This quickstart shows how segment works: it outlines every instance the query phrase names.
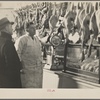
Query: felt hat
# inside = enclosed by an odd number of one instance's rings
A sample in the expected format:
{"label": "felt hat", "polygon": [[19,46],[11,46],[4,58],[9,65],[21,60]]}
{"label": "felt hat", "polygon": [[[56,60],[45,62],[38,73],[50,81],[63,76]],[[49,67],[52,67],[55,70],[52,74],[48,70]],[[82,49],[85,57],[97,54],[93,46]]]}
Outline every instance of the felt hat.
{"label": "felt hat", "polygon": [[12,26],[14,23],[15,22],[11,22],[5,17],[1,19],[0,20],[0,29],[2,29],[6,24],[10,23]]}

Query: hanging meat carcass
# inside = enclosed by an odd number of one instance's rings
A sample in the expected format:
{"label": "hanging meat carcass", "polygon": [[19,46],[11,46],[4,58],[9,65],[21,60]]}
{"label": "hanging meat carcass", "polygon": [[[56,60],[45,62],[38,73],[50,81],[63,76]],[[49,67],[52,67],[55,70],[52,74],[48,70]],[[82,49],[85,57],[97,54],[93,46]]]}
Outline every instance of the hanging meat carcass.
{"label": "hanging meat carcass", "polygon": [[80,24],[82,25],[83,20],[86,15],[85,10],[86,9],[82,9],[79,14],[79,18],[78,16]]}
{"label": "hanging meat carcass", "polygon": [[[81,22],[83,22],[81,21],[82,19],[80,18],[81,17],[81,15],[84,16],[84,14],[83,14],[84,12],[81,11],[83,10],[81,6],[79,6],[79,4],[77,5],[77,9],[76,9],[76,17],[75,17],[74,24],[78,28],[79,31],[81,27]],[[82,13],[80,14],[80,13]],[[83,14],[83,15],[82,14]]]}
{"label": "hanging meat carcass", "polygon": [[65,31],[68,36],[70,34],[70,30],[74,27],[74,21],[76,16],[76,12],[72,10],[70,11],[71,10],[66,10],[66,13],[64,17],[64,21],[63,21],[66,31]]}
{"label": "hanging meat carcass", "polygon": [[86,58],[89,57],[90,57],[91,53],[91,47],[93,42],[96,43],[97,43],[96,40],[97,40],[98,32],[97,21],[96,16],[96,12],[95,10],[92,14],[92,16],[90,12],[91,17],[90,20],[89,25],[90,35],[89,33],[90,37],[90,40],[88,41],[89,45],[87,53]]}
{"label": "hanging meat carcass", "polygon": [[98,33],[100,34],[100,9],[98,9],[95,14],[96,14],[96,21],[98,29]]}
{"label": "hanging meat carcass", "polygon": [[61,3],[60,14],[63,18],[66,12],[66,9],[68,9],[68,2],[63,2],[65,3]]}
{"label": "hanging meat carcass", "polygon": [[81,46],[82,51],[81,60],[82,62],[85,58],[84,49],[85,42],[86,44],[87,42],[90,38],[89,24],[90,18],[90,14],[88,14],[84,17],[81,27],[81,35],[82,47]]}
{"label": "hanging meat carcass", "polygon": [[51,30],[54,30],[56,27],[57,21],[58,23],[58,18],[56,14],[56,10],[55,8],[51,17],[50,16],[49,25]]}

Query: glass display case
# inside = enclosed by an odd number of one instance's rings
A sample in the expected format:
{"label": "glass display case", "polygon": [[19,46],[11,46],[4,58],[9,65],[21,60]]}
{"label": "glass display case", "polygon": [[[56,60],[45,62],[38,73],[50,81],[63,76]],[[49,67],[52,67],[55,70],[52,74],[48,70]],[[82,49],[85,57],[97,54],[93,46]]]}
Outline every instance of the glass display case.
{"label": "glass display case", "polygon": [[[76,76],[79,78],[81,78],[81,79],[96,83],[100,83],[100,45],[98,44],[92,44],[90,53],[92,54],[88,57],[86,57],[85,53],[84,56],[85,58],[82,62],[81,59],[81,54],[82,50],[81,48],[81,44],[75,44],[69,43],[66,47],[65,45],[64,59],[63,68],[64,68],[63,72],[66,73]],[[89,45],[87,44],[85,44],[85,48],[84,49],[86,53],[89,47]]]}

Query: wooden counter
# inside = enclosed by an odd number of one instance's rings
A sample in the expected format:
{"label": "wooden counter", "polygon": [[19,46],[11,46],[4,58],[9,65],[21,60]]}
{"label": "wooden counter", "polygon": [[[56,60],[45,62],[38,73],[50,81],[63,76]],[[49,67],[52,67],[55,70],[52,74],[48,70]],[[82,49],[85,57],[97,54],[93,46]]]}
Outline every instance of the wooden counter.
{"label": "wooden counter", "polygon": [[79,78],[80,77],[75,76],[65,73],[64,73],[61,71],[52,71],[45,69],[44,70],[44,74],[43,79],[44,77],[43,82],[43,88],[59,88],[68,89],[66,88],[74,89],[72,88],[81,89],[95,89],[100,88],[100,84],[98,84],[87,81],[84,80]]}

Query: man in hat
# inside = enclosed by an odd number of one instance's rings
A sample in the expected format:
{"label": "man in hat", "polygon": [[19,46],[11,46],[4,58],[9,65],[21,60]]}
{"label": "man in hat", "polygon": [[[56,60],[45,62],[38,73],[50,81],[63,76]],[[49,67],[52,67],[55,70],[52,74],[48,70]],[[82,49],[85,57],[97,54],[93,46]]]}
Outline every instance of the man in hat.
{"label": "man in hat", "polygon": [[12,41],[12,39],[11,35],[13,34],[12,25],[14,23],[10,22],[7,18],[2,18],[0,21],[0,29],[1,33],[0,38],[0,88],[20,88],[21,86],[20,72],[21,66],[19,58],[15,49],[14,44]]}

